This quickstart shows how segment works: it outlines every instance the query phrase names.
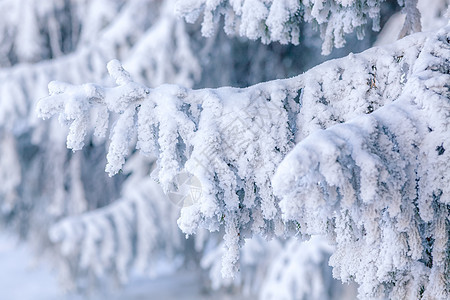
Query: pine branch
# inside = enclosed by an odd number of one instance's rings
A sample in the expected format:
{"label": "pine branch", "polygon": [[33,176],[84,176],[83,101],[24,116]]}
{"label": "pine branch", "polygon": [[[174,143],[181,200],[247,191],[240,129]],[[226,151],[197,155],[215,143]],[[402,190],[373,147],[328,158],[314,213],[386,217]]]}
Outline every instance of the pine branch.
{"label": "pine branch", "polygon": [[[155,154],[158,158],[158,168],[156,176],[166,192],[173,190],[175,177],[182,171],[191,174],[200,181],[201,195],[192,206],[184,207],[178,225],[187,234],[193,234],[200,225],[214,231],[223,226],[225,230],[225,244],[228,250],[224,259],[224,275],[233,275],[238,257],[238,246],[246,237],[258,232],[266,236],[290,234],[297,231],[297,225],[293,223],[283,224],[277,198],[273,195],[271,179],[277,166],[297,142],[318,129],[341,123],[363,114],[369,114],[380,107],[395,100],[401,93],[414,67],[415,61],[426,39],[426,35],[414,35],[386,48],[375,48],[358,55],[328,62],[294,78],[269,82],[242,89],[228,88],[193,90],[174,85],[165,85],[152,89],[136,83],[117,61],[111,61],[107,68],[119,86],[108,88],[93,84],[75,86],[54,82],[49,85],[51,95],[39,101],[37,109],[41,117],[49,117],[56,114],[69,123],[72,129],[68,137],[68,145],[76,149],[82,147],[85,134],[85,120],[90,119],[90,107],[102,107],[118,115],[118,121],[111,129],[107,171],[112,175],[120,171],[128,153],[127,145],[133,137],[137,137],[137,146],[142,152]],[[105,132],[105,128],[100,126],[99,132]],[[99,124],[108,124],[102,120]]]}
{"label": "pine branch", "polygon": [[390,298],[400,298],[408,294],[414,298],[447,299],[450,285],[446,274],[450,258],[448,241],[450,192],[448,180],[449,158],[448,150],[450,137],[448,127],[450,88],[449,84],[450,30],[448,25],[427,40],[412,69],[412,73],[399,98],[370,114],[313,133],[299,143],[280,165],[273,179],[275,194],[281,197],[280,205],[285,221],[296,220],[307,234],[329,234],[337,244],[337,249],[330,261],[336,276],[344,281],[353,279],[360,284],[360,295],[364,297],[378,297],[386,294]]}

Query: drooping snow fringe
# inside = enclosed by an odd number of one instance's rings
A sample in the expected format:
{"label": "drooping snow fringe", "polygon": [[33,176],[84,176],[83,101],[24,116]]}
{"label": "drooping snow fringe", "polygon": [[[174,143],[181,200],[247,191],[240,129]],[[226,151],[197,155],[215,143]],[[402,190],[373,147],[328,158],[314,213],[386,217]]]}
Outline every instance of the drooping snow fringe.
{"label": "drooping snow fringe", "polygon": [[[260,84],[243,89],[231,88],[192,90],[174,85],[165,85],[151,89],[135,82],[116,60],[109,63],[108,70],[119,86],[110,89],[93,84],[78,86],[54,82],[49,85],[51,96],[39,101],[38,110],[41,117],[48,117],[60,113],[60,120],[66,120],[73,129],[67,139],[74,148],[82,147],[85,133],[74,128],[83,124],[80,120],[88,120],[91,108],[110,112],[101,114],[103,120],[111,113],[118,114],[118,121],[111,129],[111,139],[107,170],[112,175],[120,171],[129,150],[125,147],[133,138],[137,137],[137,146],[142,152],[156,154],[158,161],[156,176],[166,191],[173,187],[173,180],[179,172],[187,172],[194,175],[201,184],[201,197],[191,206],[183,208],[178,224],[186,234],[193,234],[199,226],[214,230],[224,227],[226,252],[223,267],[224,275],[231,276],[235,272],[238,253],[237,248],[244,238],[259,233],[269,237],[275,234],[282,236],[297,232],[310,233],[301,229],[298,222],[283,223],[277,197],[273,196],[271,179],[276,168],[295,144],[318,129],[323,129],[349,120],[363,114],[368,114],[398,98],[413,71],[417,56],[421,51],[427,36],[423,34],[416,34],[386,48],[375,48],[360,54],[325,63],[297,77]],[[99,132],[105,132],[106,121],[98,121],[96,127]],[[319,232],[329,225],[320,223]]]}
{"label": "drooping snow fringe", "polygon": [[450,25],[427,39],[412,69],[412,73],[405,85],[399,99],[371,113],[327,129],[314,132],[299,143],[280,165],[273,180],[275,194],[281,197],[280,205],[285,221],[294,220],[299,223],[303,232],[313,234],[328,234],[337,245],[336,251],[330,259],[336,277],[344,281],[353,279],[360,284],[359,294],[368,298],[384,296],[395,299],[448,299],[450,287],[449,275],[450,255],[449,232],[450,179],[449,175],[450,133],[448,126],[450,111]]}
{"label": "drooping snow fringe", "polygon": [[6,12],[0,21],[0,67],[8,67],[20,63],[32,63],[47,59],[55,58],[75,51],[79,44],[92,43],[97,38],[99,33],[104,27],[112,22],[117,13],[126,1],[122,0],[107,1],[103,0],[50,0],[45,2],[32,0],[17,1],[13,0],[5,0],[0,3],[0,11]]}
{"label": "drooping snow fringe", "polygon": [[[79,286],[66,286],[70,289],[82,289],[89,287],[91,283],[84,281],[89,278],[99,280],[114,275],[121,284],[127,282],[130,269],[136,270],[145,274],[151,273],[151,268],[165,260],[174,259],[176,249],[181,246],[181,235],[176,225],[177,211],[169,201],[165,201],[161,189],[145,173],[149,164],[140,157],[134,156],[131,164],[127,164],[128,171],[132,171],[129,179],[124,186],[123,192],[126,196],[105,207],[76,216],[70,216],[55,224],[50,229],[50,239],[61,249],[57,252],[64,284],[73,284]],[[166,220],[172,218],[172,223]]]}
{"label": "drooping snow fringe", "polygon": [[[290,43],[297,45],[302,34],[300,25],[305,22],[310,23],[319,28],[323,40],[322,53],[329,54],[334,47],[339,48],[345,45],[344,35],[355,31],[359,39],[364,38],[364,25],[372,21],[372,29],[376,31],[380,30],[380,11],[383,0],[364,1],[360,0],[309,0],[305,1],[289,0],[220,0],[216,1],[198,0],[178,0],[177,7],[178,14],[184,17],[187,22],[195,22],[201,14],[203,16],[202,31],[203,36],[211,36],[214,31],[214,24],[219,22],[222,14],[225,20],[224,30],[228,34],[238,34],[254,40],[259,39],[264,43],[277,42],[284,44]],[[401,38],[408,34],[420,31],[420,14],[416,6],[417,0],[406,1],[398,0],[399,4],[405,6],[406,19]]]}
{"label": "drooping snow fringe", "polygon": [[270,284],[264,285],[261,290],[260,299],[264,300],[287,299],[311,299],[315,300],[324,299],[334,299],[344,297],[341,293],[342,291],[342,286],[339,281],[327,283],[327,274],[331,269],[328,265],[328,258],[334,249],[326,241],[323,237],[314,236],[306,242],[300,243],[294,237],[288,240],[285,247],[277,253],[268,272],[268,276]]}
{"label": "drooping snow fringe", "polygon": [[202,268],[208,269],[212,288],[216,290],[224,286],[229,289],[239,287],[243,288],[242,294],[254,294],[259,295],[258,299],[266,300],[285,299],[300,299],[323,300],[344,298],[344,292],[348,293],[350,289],[331,277],[331,267],[327,264],[333,249],[324,237],[316,236],[305,242],[300,242],[294,237],[287,239],[274,239],[267,241],[257,235],[251,239],[247,239],[241,250],[240,264],[243,267],[234,279],[224,278],[220,275],[221,259],[225,250],[221,247],[215,247],[213,251],[209,251],[202,257],[201,264]]}

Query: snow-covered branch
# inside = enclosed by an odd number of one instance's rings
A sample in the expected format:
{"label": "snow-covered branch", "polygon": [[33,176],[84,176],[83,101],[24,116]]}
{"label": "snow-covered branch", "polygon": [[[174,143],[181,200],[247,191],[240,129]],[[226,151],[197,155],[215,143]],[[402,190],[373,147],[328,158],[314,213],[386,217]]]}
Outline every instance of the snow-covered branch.
{"label": "snow-covered branch", "polygon": [[[51,96],[40,100],[37,110],[43,118],[59,113],[62,120],[66,120],[73,129],[68,136],[68,145],[78,149],[83,143],[87,121],[92,109],[104,111],[96,124],[108,124],[104,121],[111,112],[118,113],[117,123],[111,128],[107,170],[112,176],[121,169],[129,150],[127,146],[133,138],[137,138],[137,146],[142,152],[156,154],[158,161],[156,176],[166,192],[173,189],[175,176],[181,172],[188,172],[199,180],[201,187],[201,197],[191,206],[183,208],[178,224],[185,233],[193,234],[199,226],[214,230],[224,227],[226,252],[223,265],[223,275],[232,275],[237,266],[239,247],[245,237],[258,233],[268,236],[276,235],[283,236],[298,232],[305,233],[298,222],[283,223],[277,197],[273,196],[271,179],[276,168],[295,144],[318,129],[323,129],[349,120],[363,114],[369,114],[399,97],[414,69],[417,57],[426,41],[434,39],[418,33],[386,48],[375,48],[360,54],[328,62],[294,78],[263,83],[243,89],[228,88],[193,90],[174,85],[165,85],[152,89],[134,82],[126,71],[114,60],[107,66],[110,73],[120,86],[108,88],[93,84],[79,86],[57,83],[49,84]],[[97,125],[98,132],[105,132],[104,125]]]}
{"label": "snow-covered branch", "polygon": [[450,134],[448,128],[450,109],[450,66],[448,62],[450,55],[450,27],[446,27],[427,39],[414,65],[410,67],[412,72],[399,98],[372,113],[332,127],[314,132],[299,143],[280,165],[273,181],[275,194],[281,197],[280,205],[285,221],[295,220],[306,234],[327,234],[337,243],[337,248],[330,261],[334,269],[334,275],[344,281],[353,279],[360,284],[360,295],[367,297],[377,297],[387,295],[391,298],[408,298],[445,299],[449,296],[448,266],[450,259],[448,239],[450,229],[449,218],[450,188],[448,172]]}

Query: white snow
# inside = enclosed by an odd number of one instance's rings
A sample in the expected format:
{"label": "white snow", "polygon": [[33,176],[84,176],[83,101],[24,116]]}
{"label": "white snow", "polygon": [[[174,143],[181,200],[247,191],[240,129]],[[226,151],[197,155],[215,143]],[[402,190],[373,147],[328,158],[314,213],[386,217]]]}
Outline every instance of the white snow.
{"label": "white snow", "polygon": [[17,239],[5,234],[4,232],[0,232],[0,284],[1,298],[7,300],[11,299],[24,300],[50,300],[69,299],[59,288],[55,274],[49,268],[49,264],[39,264],[34,260],[30,251],[25,245],[18,243]]}
{"label": "white snow", "polygon": [[98,300],[106,299],[115,300],[142,300],[147,299],[182,300],[244,300],[253,298],[219,292],[213,293],[202,289],[199,278],[200,274],[195,271],[191,272],[187,271],[171,274],[154,279],[139,277],[132,278],[129,283],[122,287],[94,293],[89,295],[66,294],[59,285],[56,274],[49,268],[49,264],[45,260],[38,263],[26,244],[18,243],[17,239],[10,236],[0,231],[0,283],[1,299],[8,300],[79,300],[83,299]]}

